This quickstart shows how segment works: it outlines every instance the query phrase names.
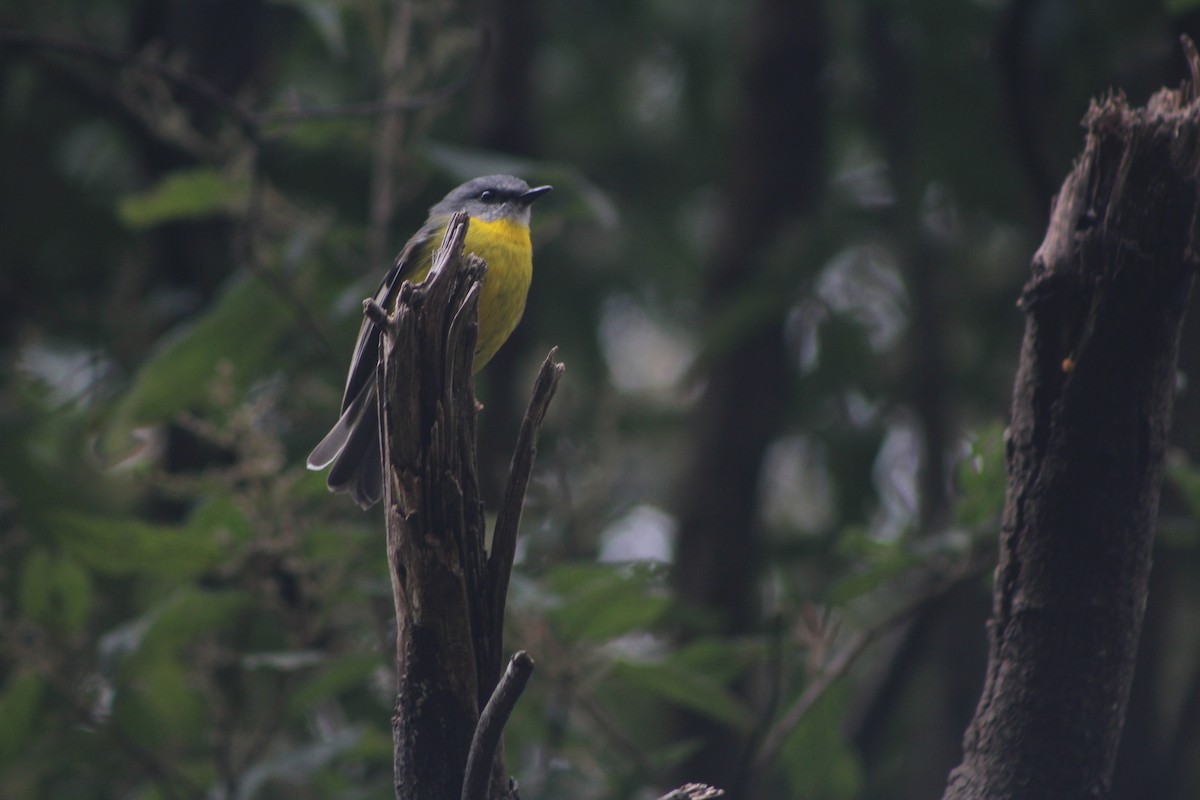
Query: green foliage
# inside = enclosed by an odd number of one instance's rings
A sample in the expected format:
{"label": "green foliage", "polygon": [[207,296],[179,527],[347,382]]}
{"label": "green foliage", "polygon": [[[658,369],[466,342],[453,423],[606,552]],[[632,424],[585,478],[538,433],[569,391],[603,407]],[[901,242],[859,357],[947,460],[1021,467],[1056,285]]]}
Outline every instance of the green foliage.
{"label": "green foliage", "polygon": [[340,696],[349,695],[369,684],[371,678],[381,667],[381,661],[375,653],[352,653],[327,660],[320,669],[299,684],[289,699],[289,712],[301,720],[307,711],[323,702],[328,702]]}
{"label": "green foliage", "polygon": [[9,766],[25,750],[34,739],[39,719],[39,713],[45,692],[44,681],[34,674],[15,671],[10,673],[0,692],[0,766]]}
{"label": "green foliage", "polygon": [[69,558],[57,558],[44,549],[34,549],[22,563],[19,585],[19,610],[31,620],[67,635],[78,633],[86,622],[92,603],[93,586],[90,573],[77,562]]}
{"label": "green foliage", "polygon": [[556,568],[546,575],[546,584],[549,590],[561,593],[561,603],[547,610],[547,618],[562,639],[569,642],[584,641],[603,641],[649,627],[663,616],[671,603],[662,585],[661,576],[655,577],[649,570],[636,568],[630,572],[625,568],[600,565],[567,565]]}
{"label": "green foliage", "polygon": [[[390,764],[390,754],[362,744],[387,738],[387,701],[373,689],[380,658],[350,632],[368,629],[360,587],[342,583],[339,571],[363,557],[340,531],[336,553],[311,562],[301,553],[330,554],[328,525],[297,528],[279,509],[297,501],[274,474],[270,491],[252,477],[255,460],[270,456],[270,439],[241,435],[244,460],[195,482],[174,485],[170,492],[189,509],[175,523],[153,522],[128,504],[127,472],[96,472],[83,458],[48,464],[44,456],[73,442],[77,431],[67,412],[32,410],[0,461],[0,486],[31,485],[30,468],[45,487],[84,486],[65,508],[45,508],[41,491],[12,496],[3,542],[8,566],[0,574],[5,648],[21,647],[0,692],[0,762],[15,766],[1,771],[0,786],[7,796],[101,798],[115,785],[135,786],[137,796],[169,796],[219,782],[223,748],[241,748],[243,742],[289,741],[296,760],[271,762],[282,750],[273,744],[270,758],[240,767],[257,796],[272,797],[273,786],[305,775],[308,784],[329,784],[344,765]],[[332,725],[333,742],[312,742],[308,731],[315,714],[344,704],[362,719]],[[226,426],[244,425],[252,405],[224,409]],[[70,738],[73,769],[64,772],[58,758]],[[207,433],[219,440],[231,439],[230,431],[211,428]],[[308,598],[310,591],[321,596],[320,615]],[[376,724],[379,730],[369,738],[363,723]],[[49,670],[55,679],[49,684],[38,670]],[[22,385],[5,391],[28,392]]]}
{"label": "green foliage", "polygon": [[1200,470],[1188,460],[1177,460],[1168,466],[1167,477],[1177,488],[1190,509],[1193,515],[1200,515]]}
{"label": "green foliage", "polygon": [[752,709],[716,676],[695,669],[672,659],[661,663],[641,663],[623,662],[616,665],[612,677],[655,698],[724,723],[745,734],[750,732],[757,718]]}
{"label": "green foliage", "polygon": [[997,524],[1004,502],[1007,485],[1007,477],[1005,459],[1005,427],[999,422],[979,431],[967,439],[969,449],[957,472],[959,494],[954,513],[959,524],[970,529],[977,529],[983,526]]}
{"label": "green foliage", "polygon": [[64,550],[98,573],[105,575],[154,574],[169,580],[193,577],[214,566],[222,555],[223,547],[207,530],[196,530],[151,524],[135,519],[109,519],[77,513],[62,512],[49,515],[47,520],[51,533]]}
{"label": "green foliage", "polygon": [[847,690],[842,686],[825,694],[806,715],[786,739],[781,762],[785,765],[792,796],[806,798],[826,798],[830,800],[847,800],[858,796],[863,784],[862,766],[842,735],[841,722],[846,712]]}
{"label": "green foliage", "polygon": [[119,204],[117,211],[122,222],[133,228],[141,229],[173,221],[204,218],[217,214],[235,212],[246,201],[250,182],[244,178],[231,180],[218,171],[210,169],[194,169],[169,174],[150,190],[124,198]]}
{"label": "green foliage", "polygon": [[873,538],[865,531],[850,530],[843,532],[840,545],[843,553],[853,556],[853,561],[856,565],[855,571],[832,587],[827,596],[827,601],[833,605],[845,605],[879,588],[891,580],[924,563],[926,558],[905,541],[882,542]]}
{"label": "green foliage", "polygon": [[[748,261],[714,265],[714,245],[729,222],[731,187],[756,175],[729,155],[745,130],[744,27],[753,2],[501,4],[515,19],[530,78],[497,38],[480,74],[470,68],[484,6],[299,0],[222,4],[71,1],[9,8],[5,27],[122,51],[199,78],[266,124],[253,141],[225,106],[152,70],[62,50],[7,47],[0,76],[0,297],[0,797],[296,799],[391,798],[392,606],[379,518],[330,493],[302,459],[335,417],[360,307],[384,268],[364,254],[398,248],[448,186],[479,173],[512,170],[558,187],[535,214],[536,278],[520,330],[481,379],[480,443],[485,485],[505,470],[532,366],[556,343],[569,368],[545,428],[526,514],[505,643],[530,650],[539,667],[507,730],[506,758],[526,800],[660,797],[676,767],[704,743],[678,724],[680,712],[727,725],[741,741],[765,729],[837,644],[909,601],[908,588],[995,534],[1006,491],[1002,416],[1018,349],[1021,315],[1012,307],[1045,217],[1047,189],[1029,176],[1061,174],[1079,148],[1078,119],[1089,97],[1112,85],[1141,97],[1179,69],[1175,37],[1195,2],[1042,5],[1028,20],[1019,60],[1039,91],[1015,99],[1002,46],[1013,11],[1001,3],[825,2],[824,103],[807,110],[827,137],[813,214],[790,215],[763,246],[766,270]],[[749,604],[764,611],[731,638],[722,609],[685,607],[672,598],[672,566],[597,564],[600,543],[630,507],[661,509],[661,536],[685,548],[677,477],[705,436],[733,448],[758,430],[759,397],[744,397],[723,420],[695,416],[713,362],[760,331],[785,335],[788,360],[775,385],[785,411],[770,438],[803,443],[782,466],[734,461],[713,466],[714,487],[755,473],[786,502]],[[844,732],[888,664],[860,662],[813,706],[757,781],[785,797],[878,800],[936,796],[975,694],[946,688],[954,730],[923,712],[928,687],[905,684],[875,748],[856,753]],[[927,393],[935,393],[955,488],[949,530],[920,531]],[[1194,549],[1200,473],[1182,456],[1172,464],[1163,542]],[[950,663],[983,640],[983,619],[914,642],[916,662]],[[415,107],[394,118],[327,109],[381,98],[388,84]],[[737,509],[725,535],[754,554],[760,508]],[[628,369],[685,376],[673,385],[630,389],[611,378]],[[1168,604],[1184,628],[1200,602],[1183,574]],[[1160,642],[1164,675],[1195,672],[1189,648]],[[1195,437],[1194,402],[1180,394],[1180,437]],[[1159,686],[1158,706],[1176,708],[1185,686]],[[1037,141],[1012,145],[1020,121],[1032,122]],[[897,769],[879,754],[900,751],[911,768]],[[427,95],[466,74],[466,89]],[[783,168],[800,147],[767,154]],[[489,510],[500,488],[484,485]]]}
{"label": "green foliage", "polygon": [[182,412],[212,406],[221,401],[220,394],[241,396],[252,383],[267,376],[280,347],[295,327],[287,308],[262,280],[242,277],[229,282],[221,297],[207,313],[163,341],[141,367],[132,385],[117,405],[105,440],[107,452],[115,453],[124,448],[135,426],[168,419]]}
{"label": "green foliage", "polygon": [[152,654],[162,652],[177,653],[195,639],[204,637],[207,633],[221,630],[240,617],[240,612],[245,611],[252,602],[252,598],[244,592],[234,590],[212,591],[190,586],[173,592],[158,605],[150,610],[150,624],[141,643],[140,652]]}
{"label": "green foliage", "polygon": [[1174,548],[1192,550],[1200,541],[1200,524],[1197,520],[1200,515],[1200,470],[1189,459],[1178,456],[1167,465],[1166,480],[1176,490],[1186,506],[1188,513],[1184,518],[1167,517],[1160,521],[1158,536],[1160,541]]}

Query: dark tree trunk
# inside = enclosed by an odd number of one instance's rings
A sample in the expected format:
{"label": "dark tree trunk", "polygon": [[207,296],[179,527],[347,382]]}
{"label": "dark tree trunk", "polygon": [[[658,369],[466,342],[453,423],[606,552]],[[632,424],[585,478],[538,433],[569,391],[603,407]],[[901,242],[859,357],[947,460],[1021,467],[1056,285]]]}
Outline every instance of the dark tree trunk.
{"label": "dark tree trunk", "polygon": [[[885,0],[872,0],[862,21],[864,51],[870,71],[869,118],[884,155],[896,201],[878,211],[891,238],[891,246],[904,276],[911,307],[905,345],[905,397],[921,435],[915,536],[935,538],[952,519],[948,454],[959,438],[948,341],[962,308],[949,300],[962,292],[961,279],[953,268],[952,238],[930,223],[929,176],[921,173],[914,66],[919,43],[907,34],[900,7]],[[866,780],[880,798],[930,797],[944,787],[946,773],[961,757],[958,740],[978,697],[986,651],[976,632],[987,614],[987,598],[973,583],[924,608],[898,631],[896,647],[882,650],[870,665],[879,676],[857,694],[848,735],[866,768]],[[921,715],[902,713],[919,695]],[[898,751],[922,753],[922,758],[898,758]]]}
{"label": "dark tree trunk", "polygon": [[[538,0],[485,0],[480,5],[481,26],[486,32],[486,58],[471,97],[471,135],[475,146],[497,153],[525,156],[539,156],[539,136],[534,124],[533,65],[542,37],[541,9]],[[483,397],[485,422],[479,430],[480,480],[485,502],[499,495],[509,461],[509,444],[521,417],[519,381],[524,373],[520,366],[539,335],[537,314],[530,312],[489,363]],[[545,291],[546,283],[539,270],[535,275],[526,309],[538,309],[552,301]]]}
{"label": "dark tree trunk", "polygon": [[[823,189],[824,107],[821,78],[825,62],[824,5],[818,0],[758,0],[750,14],[742,73],[745,99],[736,129],[727,186],[725,227],[717,244],[706,295],[707,318],[717,321],[713,328],[732,328],[721,323],[750,292],[773,293],[764,313],[724,341],[717,342],[706,376],[707,386],[695,414],[693,450],[678,499],[680,533],[674,580],[680,599],[718,614],[723,632],[733,636],[751,631],[758,622],[757,586],[762,548],[756,515],[759,475],[764,451],[781,429],[790,381],[782,324],[802,267],[782,276],[771,268],[765,255],[787,223],[813,210]],[[744,778],[744,743],[737,734],[705,718],[689,715],[682,721],[684,736],[705,740],[698,753],[679,769],[680,780],[704,780],[738,795]],[[770,285],[782,277],[784,286]]]}
{"label": "dark tree trunk", "polygon": [[532,123],[532,67],[541,37],[541,18],[537,0],[484,0],[481,6],[482,23],[487,34],[487,58],[471,103],[473,136],[481,146],[498,152],[529,155],[537,152],[537,132]]}
{"label": "dark tree trunk", "polygon": [[[396,798],[455,798],[461,791],[471,739],[481,707],[478,663],[481,657],[474,633],[480,615],[483,521],[474,474],[475,416],[470,366],[476,338],[466,326],[454,325],[456,336],[449,335],[452,317],[465,319],[476,314],[479,273],[453,280],[450,271],[462,271],[461,243],[457,254],[421,288],[425,303],[409,303],[413,292],[401,293],[393,320],[385,329],[379,369],[380,415],[385,466],[385,504],[388,560],[392,580],[397,624],[397,694],[394,724]],[[425,311],[419,321],[414,306]]]}
{"label": "dark tree trunk", "polygon": [[[378,377],[384,468],[387,551],[397,619],[397,694],[393,730],[396,797],[400,800],[500,799],[508,797],[498,733],[533,664],[528,658],[514,659],[505,691],[500,691],[504,607],[525,488],[532,464],[536,434],[563,369],[551,356],[542,367],[519,439],[494,531],[491,554],[486,552],[483,508],[480,501],[475,448],[475,403],[472,380],[481,261],[472,257],[465,266],[462,249],[468,219],[461,213],[452,221],[428,280],[417,287],[406,284],[400,289],[393,316],[369,304],[368,313],[383,329]],[[490,698],[503,698],[501,712],[480,716]]]}
{"label": "dark tree trunk", "polygon": [[1007,450],[1009,479],[989,636],[990,653],[985,688],[965,739],[963,763],[951,773],[944,800],[1103,798],[1108,792],[1132,678],[1147,592],[1151,551],[1174,391],[1179,336],[1196,264],[1194,252],[1200,155],[1200,106],[1194,100],[1199,62],[1189,46],[1193,80],[1180,91],[1160,91],[1144,108],[1130,109],[1122,96],[1110,97],[1088,111],[1086,149],[1061,189],[1020,303],[1028,319],[1015,386]]}

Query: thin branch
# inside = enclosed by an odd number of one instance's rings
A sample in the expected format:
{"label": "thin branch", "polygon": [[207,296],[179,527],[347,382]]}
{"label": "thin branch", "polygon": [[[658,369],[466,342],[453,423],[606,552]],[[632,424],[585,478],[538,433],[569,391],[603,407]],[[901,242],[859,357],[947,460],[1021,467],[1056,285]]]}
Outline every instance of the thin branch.
{"label": "thin branch", "polygon": [[849,641],[826,665],[818,677],[808,686],[800,697],[767,734],[755,759],[756,767],[760,769],[768,765],[777,755],[785,739],[796,727],[807,713],[834,683],[843,676],[854,661],[883,628],[870,632],[864,631],[856,632]]}
{"label": "thin branch", "polygon": [[755,755],[770,730],[772,720],[775,716],[783,698],[783,664],[785,649],[785,635],[782,615],[776,614],[766,621],[767,654],[764,671],[768,694],[761,713],[759,721],[749,735],[738,771],[739,778],[737,785],[746,786],[753,776]]}
{"label": "thin branch", "polygon": [[[253,246],[254,234],[259,225],[264,201],[264,180],[259,157],[263,136],[258,115],[245,109],[221,89],[194,73],[144,54],[127,53],[90,42],[83,42],[19,31],[2,31],[0,35],[0,45],[35,53],[56,52],[79,59],[121,67],[131,67],[159,78],[175,88],[189,92],[233,119],[249,142],[251,183],[245,218],[232,245],[234,258],[270,287],[272,291],[289,305],[298,321],[311,335],[324,351],[332,353],[332,346],[320,325],[293,287],[293,282],[261,261]],[[131,107],[127,98],[114,90],[112,98],[137,117],[137,109]],[[214,158],[214,154],[193,148],[188,152],[202,160]]]}
{"label": "thin branch", "polygon": [[514,557],[524,498],[536,453],[536,444],[544,417],[565,369],[564,364],[557,360],[557,347],[550,350],[536,377],[529,404],[519,432],[505,488],[493,530],[492,549],[487,563],[488,573],[486,586],[491,598],[490,604],[491,620],[485,632],[493,649],[491,662],[498,668],[507,593]]}
{"label": "thin branch", "polygon": [[387,324],[389,319],[387,311],[373,298],[367,298],[362,303],[364,313],[367,318],[377,325],[382,326]]}
{"label": "thin branch", "polygon": [[828,661],[823,670],[765,736],[754,761],[756,772],[766,768],[777,756],[785,740],[799,724],[807,713],[834,683],[845,675],[850,667],[866,648],[880,637],[963,583],[979,576],[993,563],[990,554],[986,557],[977,557],[950,576],[934,581],[914,598],[875,624],[855,633],[845,645]]}
{"label": "thin branch", "polygon": [[255,141],[259,138],[261,125],[254,114],[241,107],[226,93],[205,79],[186,70],[141,54],[124,52],[91,42],[84,42],[20,31],[2,31],[0,35],[0,44],[23,50],[40,51],[52,50],[74,57],[121,67],[132,66],[154,75],[177,87],[191,92],[233,119],[245,135]]}
{"label": "thin branch", "polygon": [[425,92],[413,94],[403,98],[389,98],[382,101],[366,101],[332,105],[262,112],[256,115],[256,121],[261,127],[286,126],[306,122],[333,119],[348,119],[383,116],[408,111],[415,111],[440,105],[467,89],[481,73],[490,51],[491,39],[487,29],[482,26],[479,30],[479,41],[470,64],[462,75],[442,86]]}
{"label": "thin branch", "polygon": [[392,101],[364,101],[324,106],[307,107],[285,110],[261,112],[254,117],[262,127],[284,126],[319,120],[369,118],[422,109],[440,105],[463,90],[473,82],[477,69],[472,66],[462,75],[443,86],[423,93],[417,93],[401,99]]}
{"label": "thin branch", "polygon": [[215,85],[188,71],[145,55],[125,52],[101,45],[22,31],[0,31],[0,46],[32,51],[55,51],[73,57],[120,67],[130,66],[144,70],[174,86],[191,92],[235,121],[245,135],[256,142],[265,138],[264,129],[277,126],[288,126],[310,121],[337,119],[371,118],[406,111],[413,111],[442,104],[463,91],[473,83],[486,59],[490,43],[486,30],[481,29],[480,41],[470,65],[464,73],[443,86],[429,91],[390,101],[364,101],[333,105],[257,112],[246,109]]}
{"label": "thin branch", "polygon": [[234,262],[245,265],[248,271],[269,287],[290,309],[294,317],[326,354],[331,355],[336,352],[323,328],[315,317],[307,302],[299,294],[294,281],[277,268],[269,265],[260,255],[260,249],[254,245],[262,229],[266,192],[265,174],[261,166],[261,149],[256,141],[251,148],[249,169],[251,180],[245,214],[238,227],[232,247]]}
{"label": "thin branch", "polygon": [[534,669],[534,661],[525,651],[519,651],[512,656],[505,672],[480,716],[470,747],[462,793],[462,800],[487,800],[488,782],[503,730]]}

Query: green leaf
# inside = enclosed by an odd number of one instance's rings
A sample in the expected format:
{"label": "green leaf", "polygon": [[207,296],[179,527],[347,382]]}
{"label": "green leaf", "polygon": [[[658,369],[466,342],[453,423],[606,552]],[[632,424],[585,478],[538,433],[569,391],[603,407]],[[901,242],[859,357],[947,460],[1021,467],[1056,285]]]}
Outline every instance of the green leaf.
{"label": "green leaf", "polygon": [[322,666],[316,675],[301,685],[290,695],[288,703],[291,713],[299,717],[306,715],[321,701],[345,692],[361,688],[368,685],[371,677],[380,666],[380,660],[377,654],[350,654],[341,656]]}
{"label": "green leaf", "polygon": [[1191,463],[1185,459],[1172,460],[1167,469],[1167,478],[1176,488],[1187,504],[1193,515],[1200,515],[1200,471]]}
{"label": "green leaf", "polygon": [[561,637],[568,642],[584,640],[602,641],[646,628],[662,617],[671,605],[670,598],[645,569],[624,566],[589,565],[558,568],[547,576],[548,585],[563,592],[562,604],[546,613]]}
{"label": "green leaf", "polygon": [[91,576],[80,564],[71,559],[63,558],[56,561],[56,585],[61,613],[61,619],[64,631],[68,633],[76,633],[82,630],[91,610],[92,588]]}
{"label": "green leaf", "polygon": [[1169,14],[1181,15],[1192,11],[1200,7],[1200,0],[1166,0],[1164,6],[1164,10]]}
{"label": "green leaf", "polygon": [[44,690],[44,682],[40,677],[27,673],[13,672],[0,693],[0,765],[9,762],[33,741],[32,733]]}
{"label": "green leaf", "polygon": [[162,421],[186,410],[206,407],[214,402],[212,388],[218,379],[227,379],[237,392],[243,392],[254,379],[260,379],[272,369],[272,359],[286,335],[293,330],[294,323],[289,310],[263,282],[243,277],[230,282],[221,297],[205,315],[166,339],[140,370],[132,386],[115,411],[102,448],[109,455],[121,451],[137,424]]}
{"label": "green leaf", "polygon": [[784,767],[792,790],[789,796],[820,798],[827,800],[849,800],[859,795],[863,782],[862,766],[842,736],[847,692],[843,684],[830,689],[811,707],[785,741],[779,760]]}
{"label": "green leaf", "polygon": [[184,661],[171,652],[153,651],[123,665],[120,675],[117,697],[113,709],[113,722],[142,745],[155,750],[176,748],[195,731],[205,730],[203,724],[206,702],[202,694],[196,690],[195,676]]}
{"label": "green leaf", "polygon": [[53,557],[45,550],[39,549],[34,551],[22,562],[19,583],[19,607],[24,614],[35,621],[45,624],[52,615],[53,599],[50,589]]}
{"label": "green leaf", "polygon": [[223,629],[251,605],[250,597],[245,593],[233,590],[208,591],[188,586],[174,592],[154,619],[144,639],[143,648],[148,651],[164,650],[174,653],[185,645],[198,639],[201,635]]}
{"label": "green leaf", "polygon": [[339,3],[322,0],[273,0],[276,4],[293,6],[303,14],[320,36],[329,52],[339,59],[344,56],[346,49],[346,40],[345,29],[342,19],[342,9]]}
{"label": "green leaf", "polygon": [[149,191],[125,197],[118,206],[118,217],[127,225],[134,228],[146,228],[173,220],[203,218],[231,211],[245,202],[250,182],[244,178],[230,179],[217,170],[202,168],[171,173]]}
{"label": "green leaf", "polygon": [[1166,474],[1167,479],[1184,502],[1190,514],[1183,514],[1176,516],[1163,516],[1159,522],[1158,539],[1160,543],[1178,549],[1193,549],[1200,540],[1200,527],[1195,519],[1200,515],[1200,470],[1184,456],[1168,458]]}
{"label": "green leaf", "polygon": [[718,682],[726,684],[731,683],[743,674],[751,663],[760,663],[764,655],[764,645],[759,641],[732,641],[724,637],[705,637],[684,645],[670,655],[670,660],[684,669],[703,674]]}
{"label": "green leaf", "polygon": [[877,589],[888,581],[904,573],[923,560],[904,541],[882,542],[874,539],[864,531],[844,534],[838,551],[856,556],[856,569],[852,574],[835,584],[830,590],[826,599],[831,606],[843,606]]}
{"label": "green leaf", "polygon": [[991,524],[999,515],[1003,507],[1007,485],[1003,424],[996,423],[976,433],[970,440],[970,451],[962,462],[957,475],[959,494],[955,509],[956,518],[962,526],[973,528]]}
{"label": "green leaf", "polygon": [[909,557],[898,548],[895,557],[877,562],[840,581],[830,589],[826,599],[830,606],[841,607],[869,594],[919,563],[919,559]]}
{"label": "green leaf", "polygon": [[68,558],[56,558],[45,550],[39,549],[31,553],[21,566],[19,595],[21,610],[30,618],[44,625],[66,633],[75,633],[82,629],[91,607],[92,588],[90,574],[76,562]]}
{"label": "green leaf", "polygon": [[189,518],[187,524],[188,531],[198,537],[212,537],[219,540],[246,541],[254,536],[253,528],[240,506],[228,494],[209,497],[196,508]]}
{"label": "green leaf", "polygon": [[705,672],[693,670],[673,661],[659,663],[643,664],[624,662],[616,664],[612,679],[619,680],[682,707],[722,722],[742,732],[748,732],[755,723],[755,715],[739,698]]}
{"label": "green leaf", "polygon": [[73,512],[61,512],[48,517],[53,533],[66,552],[98,572],[113,575],[125,575],[142,573],[177,579],[193,576],[211,568],[223,557],[224,551],[222,544],[203,532],[190,531],[184,528],[147,523],[134,519],[108,518]]}

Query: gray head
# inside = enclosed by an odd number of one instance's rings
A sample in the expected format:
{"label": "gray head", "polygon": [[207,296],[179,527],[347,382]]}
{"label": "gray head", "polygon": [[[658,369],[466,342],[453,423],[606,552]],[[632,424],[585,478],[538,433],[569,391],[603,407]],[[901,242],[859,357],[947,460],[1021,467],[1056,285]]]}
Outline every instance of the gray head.
{"label": "gray head", "polygon": [[454,189],[430,210],[430,217],[448,216],[460,210],[466,210],[472,218],[487,221],[506,219],[528,226],[530,219],[530,206],[536,198],[551,190],[551,186],[530,187],[524,180],[508,175],[493,175],[472,179]]}

